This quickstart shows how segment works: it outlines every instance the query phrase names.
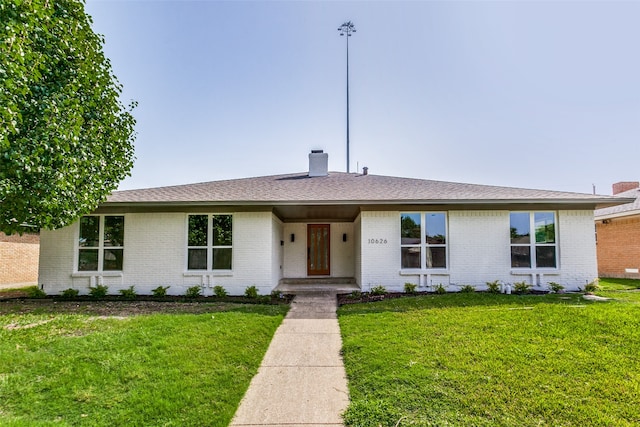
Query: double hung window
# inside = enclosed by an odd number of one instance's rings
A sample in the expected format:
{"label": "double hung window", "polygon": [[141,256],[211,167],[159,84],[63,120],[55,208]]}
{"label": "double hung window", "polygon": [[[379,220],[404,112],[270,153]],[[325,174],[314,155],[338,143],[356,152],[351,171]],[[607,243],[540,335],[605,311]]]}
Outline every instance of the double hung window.
{"label": "double hung window", "polygon": [[406,269],[443,269],[447,268],[447,220],[446,213],[436,212],[427,212],[423,213],[401,213],[401,268]]}
{"label": "double hung window", "polygon": [[78,271],[121,271],[123,267],[124,245],[124,216],[82,216],[79,221],[78,262]]}
{"label": "double hung window", "polygon": [[187,270],[232,270],[232,255],[233,251],[232,240],[232,215],[188,215]]}
{"label": "double hung window", "polygon": [[511,268],[557,268],[557,261],[556,217],[554,212],[510,212]]}

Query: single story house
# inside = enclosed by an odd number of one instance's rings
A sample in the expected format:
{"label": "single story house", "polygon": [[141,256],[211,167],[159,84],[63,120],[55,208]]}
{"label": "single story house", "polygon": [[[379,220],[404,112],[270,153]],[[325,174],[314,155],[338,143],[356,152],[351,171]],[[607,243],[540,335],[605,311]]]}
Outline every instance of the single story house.
{"label": "single story house", "polygon": [[517,282],[526,281],[543,290],[550,281],[561,283],[568,289],[579,289],[597,277],[596,246],[593,225],[593,209],[622,203],[616,197],[468,184],[372,175],[367,173],[328,172],[328,154],[316,149],[309,156],[309,172],[114,192],[95,212],[60,230],[41,232],[39,283],[49,295],[73,287],[86,294],[89,285],[106,284],[112,293],[133,285],[140,295],[160,286],[169,286],[169,294],[183,294],[188,287],[201,286],[205,295],[210,295],[214,286],[222,286],[231,294],[242,294],[247,286],[255,285],[261,294],[267,294],[282,284],[295,279],[301,283],[349,281],[365,292],[378,285],[401,292],[408,281],[426,290],[441,284],[452,292],[467,284],[483,289],[487,281]]}
{"label": "single story house", "polygon": [[594,214],[597,238],[597,248],[598,270],[600,277],[623,278],[640,278],[640,183],[636,181],[613,183],[613,195],[628,198],[631,202],[611,207],[597,209]]}

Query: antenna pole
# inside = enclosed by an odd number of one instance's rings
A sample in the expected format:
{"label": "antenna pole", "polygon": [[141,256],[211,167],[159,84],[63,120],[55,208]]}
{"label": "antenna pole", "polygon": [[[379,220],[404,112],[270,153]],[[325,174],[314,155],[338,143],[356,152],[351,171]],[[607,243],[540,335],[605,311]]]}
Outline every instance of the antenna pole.
{"label": "antenna pole", "polygon": [[346,170],[348,174],[350,171],[350,145],[349,114],[349,39],[352,33],[356,32],[355,26],[351,21],[347,21],[341,25],[338,29],[340,36],[346,36],[346,107],[347,105],[346,114]]}

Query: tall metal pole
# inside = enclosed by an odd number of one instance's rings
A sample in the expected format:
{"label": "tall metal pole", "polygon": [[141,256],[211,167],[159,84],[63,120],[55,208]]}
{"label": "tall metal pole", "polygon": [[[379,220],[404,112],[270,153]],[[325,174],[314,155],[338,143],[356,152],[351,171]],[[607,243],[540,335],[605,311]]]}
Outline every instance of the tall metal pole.
{"label": "tall metal pole", "polygon": [[350,143],[349,138],[350,134],[349,129],[349,38],[352,33],[356,32],[355,26],[351,21],[347,21],[341,25],[338,29],[340,36],[346,35],[346,100],[347,104],[346,117],[346,143],[347,147],[346,160],[346,170],[348,174],[350,171]]}

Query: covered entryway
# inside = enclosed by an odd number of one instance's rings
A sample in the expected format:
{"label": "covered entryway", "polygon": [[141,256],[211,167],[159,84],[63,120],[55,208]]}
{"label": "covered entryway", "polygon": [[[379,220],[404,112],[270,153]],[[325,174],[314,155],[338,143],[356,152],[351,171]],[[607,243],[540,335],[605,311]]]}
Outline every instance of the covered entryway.
{"label": "covered entryway", "polygon": [[330,224],[307,224],[307,276],[325,276],[330,275]]}

